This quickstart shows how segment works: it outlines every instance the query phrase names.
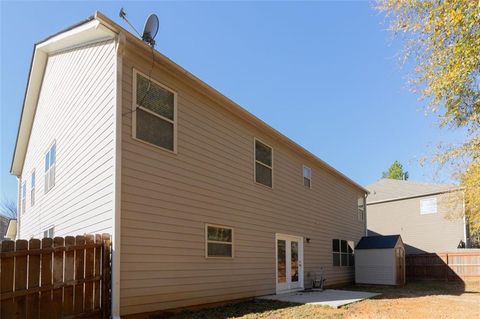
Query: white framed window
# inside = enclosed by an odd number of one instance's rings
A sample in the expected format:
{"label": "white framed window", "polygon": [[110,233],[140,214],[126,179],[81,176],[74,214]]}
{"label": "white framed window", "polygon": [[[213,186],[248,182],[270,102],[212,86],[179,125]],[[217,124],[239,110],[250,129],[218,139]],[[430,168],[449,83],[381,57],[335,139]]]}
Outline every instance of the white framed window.
{"label": "white framed window", "polygon": [[177,111],[177,95],[174,91],[134,69],[133,74],[133,104],[132,102],[133,113],[132,120],[133,138],[167,151],[176,152]]}
{"label": "white framed window", "polygon": [[350,267],[354,266],[354,242],[345,240],[336,239],[332,239],[332,252],[333,266],[346,266]]}
{"label": "white framed window", "polygon": [[304,165],[303,168],[303,182],[305,187],[310,188],[311,188],[312,178],[312,173],[311,168]]}
{"label": "white framed window", "polygon": [[206,224],[205,228],[206,246],[206,258],[234,258],[234,246],[233,248],[234,233],[233,228],[225,226]]}
{"label": "white framed window", "polygon": [[46,193],[55,186],[55,178],[56,156],[56,142],[54,142],[50,147],[45,156],[45,193]]}
{"label": "white framed window", "polygon": [[43,238],[54,238],[54,226],[50,227],[48,229],[44,230],[43,234]]}
{"label": "white framed window", "polygon": [[35,203],[35,198],[36,180],[35,171],[34,169],[31,175],[31,206],[33,207]]}
{"label": "white framed window", "polygon": [[271,188],[273,187],[273,148],[255,138],[254,140],[255,154],[255,164],[254,168],[255,174],[255,181],[258,183]]}
{"label": "white framed window", "polygon": [[26,209],[26,182],[25,180],[22,184],[21,199],[21,210],[22,214],[25,213]]}
{"label": "white framed window", "polygon": [[424,215],[425,214],[433,214],[437,213],[437,199],[436,197],[432,197],[434,198],[422,199],[420,201],[420,214]]}
{"label": "white framed window", "polygon": [[358,205],[357,209],[358,219],[360,221],[364,221],[365,219],[365,206],[366,208],[365,201],[365,197],[363,196],[359,196],[358,199]]}

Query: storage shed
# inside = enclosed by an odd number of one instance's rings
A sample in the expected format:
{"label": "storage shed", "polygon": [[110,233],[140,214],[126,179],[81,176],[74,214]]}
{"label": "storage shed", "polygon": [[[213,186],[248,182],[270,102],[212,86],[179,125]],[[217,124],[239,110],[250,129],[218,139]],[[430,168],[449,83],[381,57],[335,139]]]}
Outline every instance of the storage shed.
{"label": "storage shed", "polygon": [[401,285],[405,285],[405,251],[403,242],[400,235],[390,235],[388,236],[374,236],[362,237],[358,243],[355,250],[355,283],[364,284]]}

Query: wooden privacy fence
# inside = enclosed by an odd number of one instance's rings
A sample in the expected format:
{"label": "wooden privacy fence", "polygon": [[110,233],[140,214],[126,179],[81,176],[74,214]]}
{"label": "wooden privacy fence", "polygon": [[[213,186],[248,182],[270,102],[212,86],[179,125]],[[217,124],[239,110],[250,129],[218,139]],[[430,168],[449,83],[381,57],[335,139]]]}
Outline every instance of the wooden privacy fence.
{"label": "wooden privacy fence", "polygon": [[0,318],[74,318],[79,317],[110,318],[110,280],[111,276],[110,259],[110,234],[98,235],[73,236],[49,238],[0,242],[1,247],[0,258]]}
{"label": "wooden privacy fence", "polygon": [[480,281],[480,249],[479,251],[469,252],[454,252],[438,253],[418,254],[406,255],[406,266],[407,280],[436,280],[455,281],[459,280],[464,281]]}

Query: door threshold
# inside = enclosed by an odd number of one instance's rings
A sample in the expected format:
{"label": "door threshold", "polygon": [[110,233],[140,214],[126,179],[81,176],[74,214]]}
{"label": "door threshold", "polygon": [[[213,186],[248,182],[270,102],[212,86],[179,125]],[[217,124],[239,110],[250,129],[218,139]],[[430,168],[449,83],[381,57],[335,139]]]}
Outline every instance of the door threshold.
{"label": "door threshold", "polygon": [[294,289],[284,290],[278,291],[277,290],[276,295],[290,293],[302,291],[305,289],[303,288],[296,288]]}

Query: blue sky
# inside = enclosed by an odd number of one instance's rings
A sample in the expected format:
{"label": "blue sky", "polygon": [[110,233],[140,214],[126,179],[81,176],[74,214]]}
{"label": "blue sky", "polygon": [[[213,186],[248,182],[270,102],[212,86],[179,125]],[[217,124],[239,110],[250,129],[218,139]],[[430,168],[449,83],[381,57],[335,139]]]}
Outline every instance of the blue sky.
{"label": "blue sky", "polygon": [[32,52],[34,43],[93,14],[94,10],[99,10],[122,25],[128,27],[118,16],[119,9],[123,6],[133,24],[140,30],[148,13],[157,13],[160,19],[160,29],[157,39],[157,49],[245,108],[356,181],[364,185],[376,181],[394,160],[399,160],[409,171],[411,180],[432,181],[437,170],[431,166],[419,166],[418,159],[431,153],[438,143],[455,142],[464,137],[463,132],[438,129],[436,115],[426,116],[418,97],[409,91],[406,84],[406,71],[398,62],[399,43],[393,40],[382,15],[372,9],[372,3],[367,1],[269,2],[44,2],[1,2],[1,111],[0,196],[16,197],[16,178],[9,175],[10,165]]}

